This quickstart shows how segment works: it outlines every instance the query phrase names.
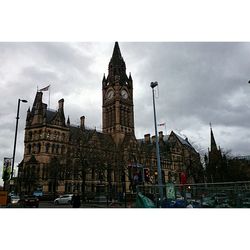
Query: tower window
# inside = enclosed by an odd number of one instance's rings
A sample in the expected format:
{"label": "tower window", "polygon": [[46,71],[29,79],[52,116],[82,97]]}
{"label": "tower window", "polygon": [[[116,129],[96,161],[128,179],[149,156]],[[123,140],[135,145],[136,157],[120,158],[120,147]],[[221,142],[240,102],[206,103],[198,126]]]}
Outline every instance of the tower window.
{"label": "tower window", "polygon": [[53,144],[52,147],[52,155],[55,151],[55,144]]}
{"label": "tower window", "polygon": [[28,134],[28,139],[31,140],[32,140],[32,134],[31,130]]}
{"label": "tower window", "polygon": [[50,144],[48,142],[46,145],[46,153],[49,153]]}
{"label": "tower window", "polygon": [[28,154],[31,154],[31,146],[30,143],[27,147]]}
{"label": "tower window", "polygon": [[40,153],[41,149],[41,144],[39,142],[37,145],[37,153]]}

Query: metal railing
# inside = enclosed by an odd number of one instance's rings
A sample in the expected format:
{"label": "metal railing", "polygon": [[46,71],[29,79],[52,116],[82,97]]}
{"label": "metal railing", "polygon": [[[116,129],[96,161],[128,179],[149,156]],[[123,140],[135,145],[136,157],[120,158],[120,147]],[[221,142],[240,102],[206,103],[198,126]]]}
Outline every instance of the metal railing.
{"label": "metal railing", "polygon": [[185,184],[186,185],[177,184],[173,184],[169,183],[160,187],[163,188],[164,197],[163,199],[166,204],[159,204],[160,192],[159,194],[160,186],[158,185],[137,185],[137,193],[140,193],[152,200],[156,205],[158,207],[171,207],[170,203],[173,205],[172,207],[179,207],[172,204],[183,203],[180,207],[185,207],[190,204],[192,204],[196,207],[222,207],[243,208],[250,207],[250,181],[243,182],[231,182],[209,183]]}

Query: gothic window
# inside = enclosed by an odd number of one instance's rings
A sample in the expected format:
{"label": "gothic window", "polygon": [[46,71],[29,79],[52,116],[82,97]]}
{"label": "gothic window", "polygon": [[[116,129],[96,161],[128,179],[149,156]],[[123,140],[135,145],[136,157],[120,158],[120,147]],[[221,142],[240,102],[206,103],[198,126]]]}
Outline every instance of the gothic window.
{"label": "gothic window", "polygon": [[59,145],[56,145],[56,154],[59,154]]}
{"label": "gothic window", "polygon": [[57,132],[55,130],[53,138],[55,141],[57,138]]}
{"label": "gothic window", "polygon": [[62,145],[61,150],[61,154],[64,154],[65,152],[65,147],[66,146]]}
{"label": "gothic window", "polygon": [[95,171],[96,170],[92,169],[92,174],[91,178],[92,176],[92,180],[95,180]]}
{"label": "gothic window", "polygon": [[46,145],[46,153],[49,153],[50,145],[48,142]]}
{"label": "gothic window", "polygon": [[55,144],[52,144],[52,155],[55,151]]}
{"label": "gothic window", "polygon": [[34,131],[34,140],[37,140],[37,131]]}
{"label": "gothic window", "polygon": [[40,153],[41,149],[41,144],[39,142],[37,145],[37,153]]}
{"label": "gothic window", "polygon": [[62,141],[66,140],[65,139],[65,135],[66,134],[62,133]]}
{"label": "gothic window", "polygon": [[42,139],[42,130],[39,130],[39,139]]}
{"label": "gothic window", "polygon": [[45,167],[43,165],[42,172],[42,179],[46,178],[45,177]]}
{"label": "gothic window", "polygon": [[37,177],[39,180],[40,174],[40,167],[38,165],[37,170]]}
{"label": "gothic window", "polygon": [[48,130],[47,133],[47,139],[50,139],[50,130]]}
{"label": "gothic window", "polygon": [[28,136],[28,140],[32,140],[32,133],[33,132],[29,131]]}
{"label": "gothic window", "polygon": [[36,144],[33,144],[32,147],[32,153],[36,153],[35,148],[36,150]]}
{"label": "gothic window", "polygon": [[27,167],[26,178],[28,178],[30,177],[30,166]]}
{"label": "gothic window", "polygon": [[31,154],[31,146],[30,143],[27,147],[28,154]]}

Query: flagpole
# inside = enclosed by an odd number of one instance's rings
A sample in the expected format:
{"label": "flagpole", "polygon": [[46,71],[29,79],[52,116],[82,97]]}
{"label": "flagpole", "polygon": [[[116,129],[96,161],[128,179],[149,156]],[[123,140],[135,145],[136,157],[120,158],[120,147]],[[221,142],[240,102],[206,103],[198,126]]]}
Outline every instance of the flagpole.
{"label": "flagpole", "polygon": [[51,85],[49,85],[49,99],[48,106],[50,109],[50,89]]}

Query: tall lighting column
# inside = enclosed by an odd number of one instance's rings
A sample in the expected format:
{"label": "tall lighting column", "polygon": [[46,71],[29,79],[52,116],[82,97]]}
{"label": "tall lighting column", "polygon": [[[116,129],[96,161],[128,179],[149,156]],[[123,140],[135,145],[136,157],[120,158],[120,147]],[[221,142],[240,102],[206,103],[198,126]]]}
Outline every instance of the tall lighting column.
{"label": "tall lighting column", "polygon": [[157,85],[158,87],[158,82],[151,82],[150,87],[151,85],[153,97],[153,102],[154,120],[155,130],[156,148],[157,163],[158,179],[158,184],[160,196],[160,206],[162,205],[163,197],[163,190],[162,179],[162,175],[160,161],[160,157],[159,144],[157,128],[155,105],[155,100],[154,89]]}
{"label": "tall lighting column", "polygon": [[18,123],[19,118],[20,102],[28,103],[27,102],[29,101],[25,100],[18,99],[17,115],[16,120],[15,136],[14,141],[14,145],[13,154],[12,161],[11,176],[11,180],[13,179],[14,165],[15,160],[16,144],[17,139]]}

